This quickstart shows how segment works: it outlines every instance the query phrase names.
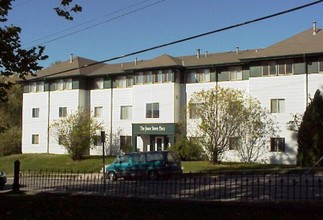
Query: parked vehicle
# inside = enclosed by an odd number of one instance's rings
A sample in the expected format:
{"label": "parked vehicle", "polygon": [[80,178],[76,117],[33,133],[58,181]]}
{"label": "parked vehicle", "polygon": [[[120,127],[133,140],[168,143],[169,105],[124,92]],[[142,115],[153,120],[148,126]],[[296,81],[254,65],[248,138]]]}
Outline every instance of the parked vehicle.
{"label": "parked vehicle", "polygon": [[0,189],[1,191],[4,187],[7,181],[7,178],[4,172],[0,171]]}
{"label": "parked vehicle", "polygon": [[176,152],[168,151],[155,151],[153,152],[139,152],[129,153],[118,156],[116,160],[111,164],[105,166],[106,173],[109,180],[115,180],[119,178],[130,178],[145,177],[151,180],[156,180],[160,177],[165,176],[170,176],[182,173],[181,162],[179,157]]}

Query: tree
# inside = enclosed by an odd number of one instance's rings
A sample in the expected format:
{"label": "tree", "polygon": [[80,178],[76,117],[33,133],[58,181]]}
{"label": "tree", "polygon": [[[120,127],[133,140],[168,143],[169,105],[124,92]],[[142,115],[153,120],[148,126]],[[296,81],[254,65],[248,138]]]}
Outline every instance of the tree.
{"label": "tree", "polygon": [[[323,110],[322,112],[323,106],[323,97],[321,91],[317,90],[313,98],[310,103],[306,109],[299,128],[298,135],[298,157],[297,157],[299,165],[304,166],[311,166],[315,164],[323,155]],[[321,161],[320,165],[323,165],[323,161]]]}
{"label": "tree", "polygon": [[14,84],[17,79],[16,77],[8,77],[0,76],[0,83],[13,84],[10,89],[9,87],[2,98],[6,100],[6,101],[0,104],[0,155],[7,155],[21,153],[21,127],[22,105],[22,86],[19,84]]}
{"label": "tree", "polygon": [[[36,71],[43,69],[38,64],[38,62],[47,59],[48,55],[44,55],[44,46],[33,47],[29,49],[23,49],[21,45],[20,38],[21,28],[13,25],[8,25],[8,18],[7,20],[8,13],[12,8],[12,2],[15,0],[0,0],[0,23],[4,24],[0,26],[0,31],[0,75],[5,76],[10,76],[16,74],[23,79],[26,75],[30,74],[34,75]],[[53,8],[59,16],[63,17],[68,20],[73,20],[73,13],[81,12],[83,8],[76,4],[72,4],[73,0],[61,0],[59,7]],[[5,97],[7,91],[13,83],[0,82],[0,102],[6,101]]]}
{"label": "tree", "polygon": [[269,119],[269,113],[262,109],[259,102],[255,99],[249,96],[241,90],[230,88],[215,87],[214,89],[200,91],[193,94],[189,104],[190,113],[195,112],[199,115],[198,126],[198,135],[202,144],[205,148],[206,152],[213,163],[218,163],[222,158],[224,153],[234,144],[242,160],[248,162],[257,160],[265,146],[266,139],[269,134],[272,134],[275,129],[273,120]]}
{"label": "tree", "polygon": [[239,138],[239,143],[236,149],[242,161],[248,163],[255,162],[259,162],[260,158],[268,151],[266,147],[271,137],[275,137],[279,131],[279,127],[274,117],[270,113],[269,111],[261,107],[260,102],[254,98],[250,97],[246,97],[245,114],[244,121],[240,125],[237,133]]}
{"label": "tree", "polygon": [[76,112],[67,116],[56,121],[50,126],[51,130],[51,134],[54,136],[58,143],[59,143],[65,147],[73,160],[78,160],[83,159],[84,156],[87,155],[92,145],[91,143],[97,138],[97,133],[102,130],[102,126],[92,117],[90,111],[85,111],[80,109]]}

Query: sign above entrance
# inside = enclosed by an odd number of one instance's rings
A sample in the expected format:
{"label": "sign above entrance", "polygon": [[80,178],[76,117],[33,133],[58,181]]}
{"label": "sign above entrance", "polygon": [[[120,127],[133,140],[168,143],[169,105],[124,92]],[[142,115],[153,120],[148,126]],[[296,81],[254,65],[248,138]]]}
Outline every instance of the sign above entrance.
{"label": "sign above entrance", "polygon": [[164,124],[132,124],[132,133],[135,135],[153,134],[164,135],[174,135],[175,133],[176,124],[171,123],[167,124],[166,123]]}

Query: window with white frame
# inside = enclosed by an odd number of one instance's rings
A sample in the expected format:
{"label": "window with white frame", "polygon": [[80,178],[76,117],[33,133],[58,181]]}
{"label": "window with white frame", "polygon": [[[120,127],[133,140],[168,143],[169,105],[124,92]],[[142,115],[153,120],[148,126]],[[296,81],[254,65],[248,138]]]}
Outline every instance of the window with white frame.
{"label": "window with white frame", "polygon": [[120,149],[123,150],[128,150],[127,148],[131,147],[132,140],[132,136],[120,136]]}
{"label": "window with white frame", "polygon": [[163,71],[161,70],[159,70],[153,73],[154,79],[154,83],[162,83],[163,81]]}
{"label": "window with white frame", "polygon": [[282,61],[278,61],[278,73],[279,75],[283,75],[292,74],[293,72],[293,67],[292,63],[293,64],[292,60],[280,60]]}
{"label": "window with white frame", "polygon": [[94,78],[93,81],[93,88],[96,89],[103,89],[104,85],[103,87],[104,82],[103,78]]}
{"label": "window with white frame", "polygon": [[94,107],[94,117],[102,117],[103,107],[101,106],[96,106],[98,107]]}
{"label": "window with white frame", "polygon": [[119,88],[125,88],[127,85],[127,80],[126,76],[117,76],[116,79],[116,87]]}
{"label": "window with white frame", "polygon": [[240,141],[239,137],[230,137],[229,140],[229,150],[237,150],[239,146],[239,141]]}
{"label": "window with white frame", "polygon": [[323,57],[320,57],[319,60],[319,72],[323,72]]}
{"label": "window with white frame", "polygon": [[146,106],[146,118],[159,118],[159,103],[147,103]]}
{"label": "window with white frame", "polygon": [[273,75],[277,75],[277,62],[275,61],[266,61],[268,62],[264,62],[262,63],[263,73],[264,76]]}
{"label": "window with white frame", "polygon": [[64,79],[63,82],[63,90],[71,90],[72,88],[72,79]]}
{"label": "window with white frame", "polygon": [[285,111],[285,99],[271,99],[270,101],[271,107],[270,105],[271,113],[284,113]]}
{"label": "window with white frame", "polygon": [[198,119],[200,118],[199,114],[202,104],[200,103],[190,103],[189,106],[189,118],[192,119]]}
{"label": "window with white frame", "polygon": [[271,149],[270,147],[271,152],[285,152],[285,138],[281,138],[282,137],[278,138],[271,138]]}
{"label": "window with white frame", "polygon": [[242,80],[242,67],[240,66],[237,66],[233,67],[229,67],[229,80],[234,81],[238,80]]}
{"label": "window with white frame", "polygon": [[121,106],[120,109],[120,119],[123,120],[128,120],[132,118],[132,106]]}
{"label": "window with white frame", "polygon": [[168,69],[167,70],[163,70],[163,74],[162,78],[163,77],[162,81],[165,82],[174,82],[174,74],[172,70]]}
{"label": "window with white frame", "polygon": [[32,118],[39,118],[39,108],[32,108]]}
{"label": "window with white frame", "polygon": [[190,83],[197,83],[210,82],[210,69],[206,68],[204,69],[202,69],[192,70],[188,72],[187,73],[187,82]]}
{"label": "window with white frame", "polygon": [[143,72],[139,72],[135,77],[135,84],[139,85],[137,84],[143,84],[144,82],[144,77]]}
{"label": "window with white frame", "polygon": [[59,117],[66,117],[67,115],[67,107],[59,107]]}
{"label": "window with white frame", "polygon": [[39,134],[32,134],[32,144],[39,144]]}

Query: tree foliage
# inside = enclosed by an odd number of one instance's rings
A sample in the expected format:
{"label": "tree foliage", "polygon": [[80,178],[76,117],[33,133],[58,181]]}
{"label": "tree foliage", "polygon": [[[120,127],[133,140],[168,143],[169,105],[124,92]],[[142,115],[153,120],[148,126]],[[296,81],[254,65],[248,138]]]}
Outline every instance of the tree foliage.
{"label": "tree foliage", "polygon": [[189,105],[189,109],[198,108],[196,111],[199,115],[198,126],[198,136],[200,137],[200,141],[204,147],[210,159],[213,163],[217,163],[221,161],[223,154],[230,148],[230,143],[233,139],[237,140],[237,149],[242,160],[246,162],[256,161],[260,156],[262,151],[265,147],[265,140],[269,134],[272,135],[275,130],[274,124],[275,126],[274,120],[269,119],[269,113],[262,109],[259,102],[249,96],[241,90],[230,88],[215,87],[215,88],[194,93],[191,98]]}
{"label": "tree foliage", "polygon": [[89,111],[79,110],[73,114],[69,114],[66,118],[61,118],[53,123],[50,127],[51,129],[51,133],[59,143],[65,147],[67,151],[71,156],[72,160],[78,160],[83,159],[84,156],[88,154],[93,142],[97,136],[98,132],[102,129],[101,125],[92,117]]}
{"label": "tree foliage", "polygon": [[260,102],[254,98],[250,97],[245,97],[246,101],[244,106],[245,110],[245,116],[243,122],[241,123],[237,132],[240,141],[237,146],[237,151],[243,163],[244,162],[250,163],[253,162],[260,162],[259,160],[267,151],[268,139],[269,141],[271,137],[275,137],[280,130],[274,117],[266,109],[262,108]]}
{"label": "tree foliage", "polygon": [[[323,97],[321,91],[317,90],[312,101],[310,103],[306,109],[301,122],[298,133],[298,163],[302,166],[311,166],[315,164],[323,155],[323,110],[322,112],[323,106]],[[323,165],[323,162],[321,161],[320,165]]]}
{"label": "tree foliage", "polygon": [[[12,2],[15,0],[0,0],[0,23],[2,24],[0,27],[0,75],[5,76],[10,76],[16,74],[22,78],[29,74],[35,74],[35,72],[43,68],[37,63],[48,58],[48,56],[44,54],[44,46],[33,47],[29,49],[23,49],[21,44],[20,35],[22,29],[20,27],[10,24],[7,18],[9,10],[12,10]],[[63,17],[68,20],[72,20],[73,18],[72,14],[82,11],[82,8],[76,4],[72,4],[73,0],[62,0],[59,5],[59,7],[54,8],[54,9],[58,15]],[[12,84],[2,82],[0,85],[0,102],[6,101],[5,97],[7,91]]]}
{"label": "tree foliage", "polygon": [[1,97],[7,101],[0,104],[0,155],[8,155],[12,154],[21,153],[21,127],[22,105],[22,85],[14,83],[17,79],[16,77],[12,77],[8,78],[9,77],[0,76],[0,83],[9,84],[13,85],[9,88],[5,90],[5,95]]}

